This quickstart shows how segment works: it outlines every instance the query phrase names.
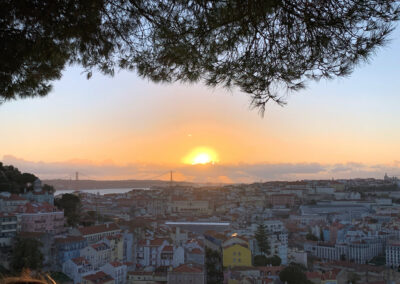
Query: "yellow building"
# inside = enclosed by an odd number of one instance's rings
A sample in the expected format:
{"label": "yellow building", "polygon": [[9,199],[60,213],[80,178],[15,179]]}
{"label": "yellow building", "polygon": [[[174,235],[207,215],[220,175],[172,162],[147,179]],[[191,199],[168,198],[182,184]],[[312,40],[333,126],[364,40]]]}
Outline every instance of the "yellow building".
{"label": "yellow building", "polygon": [[248,246],[248,245],[236,243],[235,244],[229,245],[225,247],[223,247],[223,265],[224,267],[245,266],[250,266],[252,265],[252,261],[251,252]]}
{"label": "yellow building", "polygon": [[110,246],[111,250],[111,260],[114,261],[123,261],[123,256],[124,240],[122,234],[119,234],[115,235],[107,236],[104,240],[104,242],[108,244]]}

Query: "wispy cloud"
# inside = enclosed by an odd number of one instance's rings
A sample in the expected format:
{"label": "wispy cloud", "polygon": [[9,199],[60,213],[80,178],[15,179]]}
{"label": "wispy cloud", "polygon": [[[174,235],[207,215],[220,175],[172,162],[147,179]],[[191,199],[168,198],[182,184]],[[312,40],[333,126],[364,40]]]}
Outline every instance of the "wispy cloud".
{"label": "wispy cloud", "polygon": [[74,178],[74,173],[79,171],[81,179],[97,179],[101,180],[110,179],[157,179],[168,180],[170,171],[174,171],[174,179],[197,182],[247,182],[275,180],[323,179],[338,178],[364,178],[369,177],[382,178],[385,172],[391,175],[400,176],[400,162],[395,162],[388,164],[376,164],[370,165],[352,162],[340,164],[296,163],[223,164],[209,165],[181,165],[177,166],[154,164],[135,164],[119,165],[115,164],[111,161],[106,161],[99,163],[86,160],[72,160],[61,162],[38,162],[26,160],[9,155],[5,155],[2,160],[4,164],[17,166],[21,171],[27,172],[31,172],[44,179],[62,178],[63,179]]}

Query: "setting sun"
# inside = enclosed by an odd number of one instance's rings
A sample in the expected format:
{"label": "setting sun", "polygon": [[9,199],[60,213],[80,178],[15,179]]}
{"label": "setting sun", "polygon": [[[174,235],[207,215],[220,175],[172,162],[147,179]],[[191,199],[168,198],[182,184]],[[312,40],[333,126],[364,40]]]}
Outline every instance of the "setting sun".
{"label": "setting sun", "polygon": [[200,164],[213,164],[219,160],[215,151],[209,148],[205,147],[199,147],[195,149],[192,152],[184,158],[183,161],[186,164],[191,164],[195,165]]}

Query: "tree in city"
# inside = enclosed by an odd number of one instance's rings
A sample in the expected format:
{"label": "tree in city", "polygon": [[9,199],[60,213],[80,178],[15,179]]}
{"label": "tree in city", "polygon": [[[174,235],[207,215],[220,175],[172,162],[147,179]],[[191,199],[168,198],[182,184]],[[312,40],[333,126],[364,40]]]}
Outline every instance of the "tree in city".
{"label": "tree in city", "polygon": [[32,238],[17,238],[12,251],[11,261],[10,264],[13,271],[18,273],[22,271],[22,269],[39,270],[42,268],[43,261],[44,257],[40,250],[43,245],[40,241]]}
{"label": "tree in city", "polygon": [[311,284],[314,283],[307,279],[305,272],[306,271],[305,267],[299,264],[293,263],[290,264],[290,265],[286,267],[280,272],[279,277],[281,281],[287,284]]}
{"label": "tree in city", "polygon": [[81,213],[80,208],[81,210],[81,204],[80,199],[77,195],[67,193],[62,195],[61,198],[56,198],[54,202],[55,205],[60,209],[64,210],[64,215],[67,219],[67,224],[70,226],[75,226],[79,224]]}
{"label": "tree in city", "polygon": [[207,284],[215,284],[222,283],[224,278],[223,272],[222,269],[222,260],[221,253],[215,250],[209,249],[211,248],[206,248],[206,263],[205,261],[206,266],[207,280]]}
{"label": "tree in city", "polygon": [[156,82],[192,82],[201,81],[210,86],[236,87],[250,95],[253,106],[263,111],[268,100],[283,104],[286,91],[294,91],[304,88],[306,81],[349,75],[358,64],[369,59],[380,46],[384,45],[400,14],[399,0],[370,0],[318,1],[296,0],[291,1],[273,0],[222,0],[218,1],[202,0],[187,1],[175,0],[80,0],[76,1],[44,0],[40,1],[22,0],[18,1],[2,0],[0,6],[0,99],[7,100],[28,97],[44,96],[50,92],[52,81],[60,79],[66,66],[73,64],[82,66],[89,79],[96,70],[108,75],[114,75],[116,69],[125,69],[135,71],[141,76]]}
{"label": "tree in city", "polygon": [[38,179],[36,176],[30,173],[23,173],[15,167],[11,165],[4,165],[0,161],[0,191],[6,191],[17,194],[24,192],[24,189],[31,190],[33,189],[32,185],[35,180]]}
{"label": "tree in city", "polygon": [[270,248],[268,236],[265,226],[262,224],[260,224],[257,228],[257,229],[255,233],[255,237],[259,251],[263,254],[265,255],[269,255],[270,253]]}
{"label": "tree in city", "polygon": [[275,255],[271,257],[267,257],[264,255],[256,255],[253,260],[253,265],[256,266],[266,266],[270,265],[275,266],[279,266],[281,263],[281,259],[279,256]]}

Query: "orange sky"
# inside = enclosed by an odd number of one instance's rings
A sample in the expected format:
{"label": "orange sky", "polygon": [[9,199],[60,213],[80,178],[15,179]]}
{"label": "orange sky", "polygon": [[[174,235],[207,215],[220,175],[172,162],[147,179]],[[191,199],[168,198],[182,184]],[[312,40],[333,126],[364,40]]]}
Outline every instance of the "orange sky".
{"label": "orange sky", "polygon": [[309,84],[306,90],[287,96],[288,105],[281,107],[273,103],[268,105],[265,117],[261,118],[257,112],[249,109],[249,98],[236,90],[231,91],[207,88],[200,83],[191,85],[171,84],[155,84],[136,77],[134,73],[120,72],[113,79],[95,73],[92,80],[86,80],[78,68],[72,67],[65,71],[62,80],[55,83],[53,92],[46,98],[8,102],[0,106],[0,156],[11,155],[28,161],[59,162],[74,160],[82,164],[122,165],[133,164],[151,164],[180,166],[184,157],[197,147],[209,147],[217,153],[220,165],[299,163],[340,164],[353,163],[390,165],[400,160],[400,133],[398,123],[400,119],[400,101],[398,81],[398,63],[400,59],[399,31],[390,46],[380,52],[370,64],[359,67],[350,78]]}

